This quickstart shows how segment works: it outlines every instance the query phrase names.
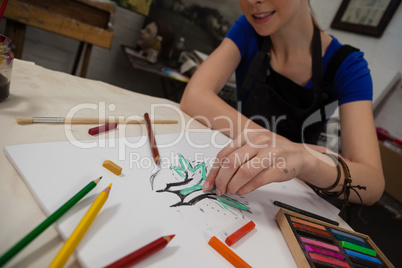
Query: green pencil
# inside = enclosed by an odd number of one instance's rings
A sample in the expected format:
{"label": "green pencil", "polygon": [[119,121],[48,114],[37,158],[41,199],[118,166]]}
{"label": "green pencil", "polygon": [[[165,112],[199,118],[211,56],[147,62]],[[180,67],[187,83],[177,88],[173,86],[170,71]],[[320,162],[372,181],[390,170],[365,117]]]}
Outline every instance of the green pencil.
{"label": "green pencil", "polygon": [[102,177],[100,177],[89,183],[81,190],[74,196],[63,205],[40,224],[10,249],[0,257],[0,268],[4,265],[21,250],[36,238],[40,234],[56,221],[71,208],[88,193],[96,186]]}

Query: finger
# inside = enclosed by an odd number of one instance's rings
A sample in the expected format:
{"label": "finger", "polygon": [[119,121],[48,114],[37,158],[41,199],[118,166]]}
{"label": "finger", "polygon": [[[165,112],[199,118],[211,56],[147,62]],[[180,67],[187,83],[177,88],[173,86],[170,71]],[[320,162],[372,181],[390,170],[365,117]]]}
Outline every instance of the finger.
{"label": "finger", "polygon": [[215,186],[215,181],[218,174],[221,168],[221,162],[226,163],[226,159],[228,155],[229,155],[239,148],[239,145],[241,145],[241,142],[237,139],[241,139],[241,137],[238,138],[232,141],[221,150],[217,155],[214,161],[210,171],[208,174],[203,186],[203,191],[211,191]]}
{"label": "finger", "polygon": [[217,154],[217,158],[221,159],[228,156],[229,155],[235,151],[240,148],[245,144],[245,140],[243,136],[241,135],[239,135],[239,136],[230,142]]}
{"label": "finger", "polygon": [[227,186],[227,192],[230,194],[237,194],[240,189],[251,181],[258,176],[261,172],[263,172],[271,167],[271,162],[269,158],[264,157],[262,158],[257,155],[241,165],[236,172],[233,177],[230,181]]}
{"label": "finger", "polygon": [[212,164],[212,166],[205,180],[202,190],[205,191],[211,191],[215,186],[215,180],[220,168],[220,164],[218,158],[215,158]]}
{"label": "finger", "polygon": [[221,160],[221,167],[215,179],[215,185],[217,190],[217,194],[225,194],[227,191],[227,187],[229,183],[233,178],[240,167],[256,156],[257,152],[254,149],[247,146],[243,146],[225,158]]}
{"label": "finger", "polygon": [[249,193],[265,185],[275,182],[281,182],[289,180],[293,178],[292,176],[289,176],[287,169],[279,168],[270,168],[272,169],[267,169],[261,172],[257,175],[250,181],[240,188],[237,192],[238,195],[244,195]]}

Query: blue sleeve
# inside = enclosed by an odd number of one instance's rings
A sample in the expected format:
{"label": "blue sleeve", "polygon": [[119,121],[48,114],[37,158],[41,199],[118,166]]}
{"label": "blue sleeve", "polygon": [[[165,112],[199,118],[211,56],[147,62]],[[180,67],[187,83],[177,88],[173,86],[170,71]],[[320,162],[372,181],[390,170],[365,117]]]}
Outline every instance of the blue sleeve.
{"label": "blue sleeve", "polygon": [[372,100],[373,96],[373,87],[371,75],[369,70],[367,61],[363,58],[364,54],[363,52],[354,52],[347,57],[340,66],[336,74],[333,85],[338,93],[339,101],[339,105],[350,102],[354,101],[365,100]]}
{"label": "blue sleeve", "polygon": [[251,48],[256,45],[255,41],[253,42],[254,39],[256,39],[256,34],[254,30],[247,20],[245,16],[243,14],[242,16],[238,18],[226,34],[226,37],[230,39],[235,43],[239,50],[242,58],[247,55],[250,48],[251,46]]}
{"label": "blue sleeve", "polygon": [[236,70],[236,82],[238,89],[241,86],[245,76],[254,57],[258,50],[257,34],[254,29],[248,21],[244,15],[240,16],[232,26],[227,33],[225,37],[229,38],[235,43],[239,50],[241,55],[241,61],[239,65]]}

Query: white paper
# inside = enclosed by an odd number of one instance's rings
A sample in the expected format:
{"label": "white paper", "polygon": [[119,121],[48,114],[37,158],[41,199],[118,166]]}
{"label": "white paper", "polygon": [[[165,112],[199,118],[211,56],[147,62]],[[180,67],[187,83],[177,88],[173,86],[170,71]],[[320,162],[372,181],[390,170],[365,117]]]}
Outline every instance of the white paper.
{"label": "white paper", "polygon": [[[103,176],[102,181],[96,187],[57,222],[57,228],[63,238],[67,240],[99,193],[111,183],[113,184],[107,201],[78,246],[76,252],[80,263],[85,267],[99,267],[107,265],[162,236],[176,234],[174,238],[165,249],[139,263],[136,267],[231,267],[231,265],[208,245],[209,239],[214,235],[223,241],[235,226],[241,226],[253,219],[257,227],[245,237],[231,247],[240,257],[253,267],[296,267],[295,263],[275,219],[276,214],[279,208],[273,205],[273,201],[277,200],[331,219],[335,219],[339,210],[317,196],[304,186],[295,180],[267,185],[243,197],[236,196],[232,198],[250,207],[251,212],[241,211],[230,206],[226,208],[216,200],[206,198],[192,205],[171,206],[180,202],[180,196],[171,192],[157,191],[166,188],[167,183],[178,182],[183,178],[180,174],[180,155],[190,164],[194,171],[188,173],[199,181],[203,167],[196,168],[198,164],[205,164],[205,169],[208,173],[213,159],[222,147],[228,142],[227,138],[218,132],[208,131],[200,133],[173,134],[156,136],[156,140],[162,160],[162,168],[155,178],[152,189],[150,179],[155,169],[149,144],[146,137],[112,140],[89,141],[85,143],[55,142],[9,146],[5,148],[7,156],[19,172],[47,215],[51,214],[87,184],[98,177]],[[110,160],[122,167],[122,174],[117,176],[101,165],[106,160]],[[184,203],[200,193],[190,193]],[[82,149],[83,145],[94,148]]]}

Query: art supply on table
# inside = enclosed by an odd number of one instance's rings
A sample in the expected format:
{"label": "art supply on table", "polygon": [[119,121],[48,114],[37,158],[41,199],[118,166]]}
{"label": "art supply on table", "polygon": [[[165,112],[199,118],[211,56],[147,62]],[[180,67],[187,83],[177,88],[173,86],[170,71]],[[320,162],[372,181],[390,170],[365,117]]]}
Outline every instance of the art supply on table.
{"label": "art supply on table", "polygon": [[109,160],[105,160],[102,165],[107,169],[116,175],[120,175],[122,171],[122,167],[119,166],[113,162]]}
{"label": "art supply on table", "polygon": [[339,226],[339,223],[335,221],[324,217],[298,208],[292,206],[281,202],[279,201],[274,201],[274,205],[284,208],[297,213],[323,221],[334,225]]}
{"label": "art supply on table", "polygon": [[161,170],[160,161],[161,161],[159,151],[157,147],[156,140],[153,132],[152,127],[151,121],[148,113],[144,113],[144,119],[146,123],[148,137],[154,161],[157,166],[157,170],[151,174],[150,179],[151,188],[153,191],[154,180],[156,176],[159,172]]}
{"label": "art supply on table", "polygon": [[10,249],[0,257],[0,267],[4,265],[20,251],[31,242],[52,224],[55,222],[71,208],[79,201],[96,186],[102,177],[100,177],[89,183],[75,195],[58,209],[40,224],[22,239]]}
{"label": "art supply on table", "polygon": [[160,164],[160,158],[159,151],[157,147],[156,141],[152,128],[152,124],[148,113],[145,113],[144,116],[145,122],[146,122],[148,137],[150,144],[153,157],[155,163],[158,165]]}
{"label": "art supply on table", "polygon": [[[248,211],[250,212],[250,208],[248,206],[241,203],[225,195],[221,195],[216,198],[219,202],[232,207],[239,209],[239,210]],[[215,188],[210,191],[212,192],[216,191],[216,188]]]}
{"label": "art supply on table", "polygon": [[249,222],[235,232],[227,237],[225,241],[225,243],[229,246],[231,246],[247,234],[255,228],[255,223],[252,221]]}
{"label": "art supply on table", "polygon": [[[78,124],[106,124],[110,123],[127,124],[144,124],[144,121],[139,119],[137,120],[132,119],[130,120],[122,118],[116,118],[112,119],[108,118],[85,118],[75,117],[71,118],[57,117],[17,117],[16,122],[21,125],[37,123],[55,123]],[[154,120],[150,122],[153,124],[176,124],[179,122],[176,120]]]}
{"label": "art supply on table", "polygon": [[116,128],[117,127],[117,123],[109,123],[104,125],[92,128],[89,129],[88,132],[90,135],[94,135],[111,130]]}
{"label": "art supply on table", "polygon": [[394,267],[371,239],[367,235],[344,229],[334,225],[320,221],[308,216],[294,212],[280,209],[276,216],[276,220],[283,234],[298,267]]}
{"label": "art supply on table", "polygon": [[111,184],[103,190],[98,196],[86,213],[71,235],[65,243],[49,267],[62,267],[67,261],[83,237],[90,226],[108,198],[109,194],[112,184]]}
{"label": "art supply on table", "polygon": [[112,263],[105,267],[106,268],[119,268],[130,267],[135,264],[154,254],[167,246],[168,243],[172,240],[175,235],[171,235],[167,236],[164,236],[154,241],[135,251],[116,261]]}
{"label": "art supply on table", "polygon": [[[196,204],[189,206],[184,204],[172,207],[180,198],[170,192],[155,192],[166,186],[165,182],[183,181],[185,177],[180,176],[173,167],[181,167],[180,155],[190,163],[183,166],[189,177],[200,179],[206,169],[219,151],[219,147],[208,146],[200,151],[193,144],[207,144],[212,140],[223,146],[230,141],[228,137],[216,131],[191,132],[190,140],[178,133],[156,136],[158,148],[160,152],[162,169],[155,179],[154,192],[150,188],[149,178],[155,168],[147,139],[147,134],[130,138],[130,145],[124,147],[125,164],[117,159],[122,148],[118,146],[103,148],[83,149],[69,141],[38,143],[5,146],[4,150],[8,158],[17,170],[39,204],[44,211],[52,211],[60,207],[60,195],[73,186],[82,184],[82,175],[93,170],[104,169],[101,164],[106,160],[111,160],[124,168],[123,177],[108,178],[114,181],[110,197],[116,197],[116,201],[109,199],[93,224],[74,253],[82,267],[103,267],[163,235],[177,234],[172,243],[179,242],[176,246],[171,243],[161,252],[138,264],[151,263],[155,268],[174,267],[179,263],[194,264],[205,267],[215,267],[217,263],[231,265],[207,244],[212,235],[205,239],[205,233],[213,233],[225,243],[226,236],[221,234],[230,227],[230,234],[250,220],[255,221],[258,232],[254,231],[234,245],[234,251],[253,267],[265,267],[268,259],[274,259],[278,267],[289,267],[294,262],[286,243],[273,243],[271,237],[282,239],[282,235],[276,223],[268,220],[274,218],[277,210],[261,205],[260,199],[261,195],[277,200],[285,195],[290,204],[307,204],[302,208],[332,219],[340,211],[318,196],[311,194],[311,190],[297,180],[275,183],[242,197],[233,197],[238,201],[247,204],[252,214],[239,211],[228,206],[228,210],[215,199],[204,199]],[[87,210],[90,204],[79,213],[71,213],[68,218],[63,217],[63,224],[57,224],[56,228],[62,237],[68,238]],[[144,233],[144,228],[135,228],[146,222],[146,230],[165,230],[167,233]],[[161,146],[173,141],[177,141],[174,146],[162,150]],[[140,164],[144,161],[142,166],[129,165],[130,155],[135,155],[130,158]],[[254,245],[263,250],[265,254],[253,254],[255,247],[250,245]],[[126,144],[127,136],[114,144]],[[123,245],[127,245],[124,254],[118,249]],[[104,170],[104,181],[106,173],[113,177],[114,173]],[[100,193],[109,183],[105,185],[95,191]],[[54,192],[50,184],[59,186]],[[201,190],[194,193],[206,196]],[[89,196],[81,201],[89,201]],[[167,252],[170,258],[164,258]],[[205,256],[202,260],[196,256]],[[197,240],[205,243],[194,243]],[[52,193],[44,195],[44,191]],[[159,133],[156,127],[155,135]],[[170,154],[165,159],[165,153]],[[97,197],[92,193],[91,198]],[[244,221],[243,214],[248,220]],[[54,180],[59,172],[60,176]]]}
{"label": "art supply on table", "polygon": [[217,238],[214,236],[209,240],[208,244],[213,248],[223,257],[233,265],[234,267],[239,268],[245,268],[249,267],[251,268],[252,267],[248,264],[235,253],[228,247],[222,242]]}

